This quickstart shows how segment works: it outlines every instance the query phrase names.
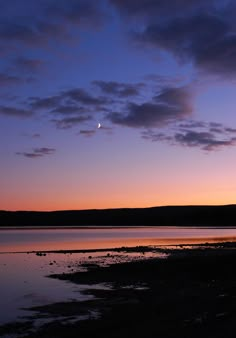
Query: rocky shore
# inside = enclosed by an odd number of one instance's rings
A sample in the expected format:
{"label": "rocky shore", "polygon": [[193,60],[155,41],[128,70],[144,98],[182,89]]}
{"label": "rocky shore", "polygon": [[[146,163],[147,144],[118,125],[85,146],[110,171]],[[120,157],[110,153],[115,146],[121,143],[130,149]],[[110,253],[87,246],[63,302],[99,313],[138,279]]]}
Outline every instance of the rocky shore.
{"label": "rocky shore", "polygon": [[[93,297],[88,300],[79,302],[73,300],[62,303],[49,304],[45,306],[31,308],[36,317],[49,318],[53,316],[54,320],[47,323],[36,329],[30,326],[30,321],[22,327],[16,325],[15,332],[20,333],[20,337],[28,338],[32,337],[39,338],[88,337],[118,338],[135,337],[139,338],[158,337],[164,338],[175,337],[228,338],[235,337],[236,327],[236,272],[235,268],[236,256],[236,243],[226,243],[222,244],[203,245],[190,248],[178,247],[166,249],[169,254],[168,259],[157,259],[153,258],[109,265],[104,267],[87,262],[86,271],[80,271],[49,276],[55,278],[78,284],[88,284],[93,287],[83,292]],[[9,334],[10,328],[6,325],[0,329],[0,337]],[[69,321],[65,322],[60,320],[61,316],[68,317]],[[15,328],[11,327],[12,333]]]}

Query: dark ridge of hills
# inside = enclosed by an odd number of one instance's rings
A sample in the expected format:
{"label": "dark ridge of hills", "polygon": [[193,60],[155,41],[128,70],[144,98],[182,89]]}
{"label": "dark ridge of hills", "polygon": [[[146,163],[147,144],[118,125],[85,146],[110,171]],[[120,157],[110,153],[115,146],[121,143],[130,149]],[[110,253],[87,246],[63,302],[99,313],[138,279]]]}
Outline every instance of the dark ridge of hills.
{"label": "dark ridge of hills", "polygon": [[171,206],[144,208],[137,208],[84,210],[52,211],[48,212],[26,211],[0,211],[0,226],[97,226],[146,226],[232,226],[236,226],[236,205],[223,205],[221,206]]}

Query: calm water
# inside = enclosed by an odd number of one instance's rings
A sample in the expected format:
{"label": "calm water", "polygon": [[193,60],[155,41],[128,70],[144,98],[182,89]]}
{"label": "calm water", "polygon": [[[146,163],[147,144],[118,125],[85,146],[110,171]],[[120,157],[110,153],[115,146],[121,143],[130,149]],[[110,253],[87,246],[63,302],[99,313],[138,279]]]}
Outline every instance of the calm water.
{"label": "calm water", "polygon": [[77,269],[80,264],[84,259],[88,259],[88,255],[92,256],[92,259],[102,260],[106,253],[75,253],[71,254],[51,253],[47,253],[46,256],[38,256],[31,251],[70,250],[108,248],[125,246],[152,245],[188,244],[195,243],[236,240],[236,228],[192,228],[170,227],[135,227],[115,228],[111,227],[101,228],[78,228],[18,228],[10,229],[8,228],[0,229],[0,297],[1,303],[0,320],[0,324],[18,320],[25,320],[25,316],[32,315],[25,308],[61,301],[67,301],[70,299],[82,299],[84,296],[80,293],[84,286],[79,286],[69,283],[44,277],[52,273],[72,272]]}
{"label": "calm water", "polygon": [[16,252],[40,250],[62,250],[108,248],[120,246],[153,245],[169,244],[188,243],[209,241],[230,240],[236,238],[236,228],[222,228],[218,227],[214,228],[174,227],[127,227],[123,228],[107,227],[102,228],[94,227],[87,228],[77,227],[71,228],[30,228],[0,229],[0,252]]}

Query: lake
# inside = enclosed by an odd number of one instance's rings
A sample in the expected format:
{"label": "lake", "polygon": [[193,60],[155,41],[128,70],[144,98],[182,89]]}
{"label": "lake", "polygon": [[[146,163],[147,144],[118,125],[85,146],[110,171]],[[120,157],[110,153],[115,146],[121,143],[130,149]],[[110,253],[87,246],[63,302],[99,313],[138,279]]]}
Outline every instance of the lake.
{"label": "lake", "polygon": [[49,227],[41,228],[37,227],[31,228],[0,228],[0,252],[18,252],[47,250],[69,250],[109,248],[117,246],[158,245],[185,243],[200,243],[204,241],[221,241],[233,240],[236,236],[236,227],[227,228],[219,227],[118,227],[75,227],[63,228]]}
{"label": "lake", "polygon": [[[236,237],[236,227],[226,228],[217,227],[213,228],[205,227],[198,228],[190,227],[88,227],[54,228],[50,227],[42,228],[6,228],[0,228],[0,289],[1,309],[5,310],[0,312],[0,325],[14,321],[28,321],[32,313],[26,309],[34,306],[43,305],[59,301],[80,300],[85,297],[81,292],[86,286],[78,286],[67,282],[49,278],[45,276],[56,273],[73,272],[81,267],[81,263],[89,259],[93,262],[103,262],[104,256],[109,255],[109,249],[116,247],[126,247],[147,245],[158,246],[162,245],[193,244],[208,242],[234,241]],[[59,253],[58,250],[71,250],[104,249],[108,250],[104,252],[73,252]],[[117,254],[112,257],[114,262],[121,260],[134,258],[135,254]],[[137,258],[141,257],[136,254]]]}

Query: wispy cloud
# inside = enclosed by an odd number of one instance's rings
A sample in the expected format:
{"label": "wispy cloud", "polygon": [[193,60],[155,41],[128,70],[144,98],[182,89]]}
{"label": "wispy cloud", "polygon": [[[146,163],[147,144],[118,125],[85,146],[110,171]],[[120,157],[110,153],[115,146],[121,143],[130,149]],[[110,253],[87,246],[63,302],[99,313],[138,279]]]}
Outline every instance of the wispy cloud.
{"label": "wispy cloud", "polygon": [[17,76],[8,74],[6,73],[0,73],[0,86],[3,86],[16,85],[20,83],[21,83],[22,80]]}
{"label": "wispy cloud", "polygon": [[33,148],[32,151],[28,152],[18,152],[15,154],[23,156],[27,158],[33,158],[31,159],[42,157],[49,155],[51,155],[55,153],[56,149],[52,148],[43,147],[41,148]]}
{"label": "wispy cloud", "polygon": [[96,130],[95,129],[91,129],[89,130],[80,130],[79,134],[84,136],[89,137],[93,136],[96,132]]}
{"label": "wispy cloud", "polygon": [[[171,145],[180,145],[210,151],[235,145],[236,130],[215,122],[207,123],[203,121],[192,120],[194,109],[194,87],[190,85],[181,85],[180,81],[172,83],[154,80],[155,86],[149,79],[145,82],[129,83],[122,83],[110,81],[91,81],[91,87],[86,89],[80,88],[73,88],[57,92],[51,96],[41,97],[30,97],[26,104],[26,109],[12,107],[0,106],[0,114],[11,116],[25,117],[32,116],[32,112],[47,119],[54,124],[57,129],[68,129],[80,126],[79,135],[90,137],[96,134],[97,121],[103,121],[108,126],[99,129],[110,132],[114,126],[128,127],[141,130],[142,138],[155,142],[166,142]],[[22,153],[26,157],[37,157],[41,156],[40,152]]]}
{"label": "wispy cloud", "polygon": [[33,139],[40,138],[41,137],[40,133],[30,133],[26,132],[28,133],[23,133],[22,136],[27,137]]}
{"label": "wispy cloud", "polygon": [[[39,1],[32,6],[29,0],[25,2],[21,9],[18,5],[18,1],[12,0],[5,4],[5,12],[9,14],[6,16],[0,15],[0,43],[9,48],[14,43],[27,45],[32,47],[41,46],[48,46],[49,41],[55,39],[58,41],[66,41],[71,35],[70,27],[77,29],[81,27],[92,28],[96,28],[104,22],[106,16],[97,1],[72,0],[68,1],[61,0],[45,2],[45,3]],[[17,16],[14,10],[16,5],[18,9]],[[25,8],[27,5],[27,16],[25,13]]]}
{"label": "wispy cloud", "polygon": [[187,131],[183,133],[176,133],[175,136],[175,142],[185,146],[192,147],[199,147],[203,149],[204,150],[210,151],[227,146],[232,146],[236,144],[236,137],[230,137],[219,139],[212,131],[210,132]]}
{"label": "wispy cloud", "polygon": [[150,18],[162,18],[164,14],[166,17],[174,15],[186,14],[194,10],[198,10],[202,8],[206,9],[210,6],[220,1],[218,0],[183,0],[173,1],[169,2],[165,0],[135,0],[137,1],[129,0],[109,0],[111,4],[113,4],[121,13],[129,18],[142,19],[150,20]]}
{"label": "wispy cloud", "polygon": [[[172,145],[179,145],[188,147],[193,148],[199,148],[205,151],[212,151],[226,147],[232,146],[236,146],[236,129],[226,128],[223,124],[211,122],[212,123],[205,123],[201,121],[186,121],[176,125],[169,129],[162,132],[157,131],[153,130],[145,130],[142,134],[143,139],[149,140],[153,142],[166,142]],[[218,126],[213,129],[213,125]]]}
{"label": "wispy cloud", "polygon": [[144,83],[139,83],[133,84],[123,83],[112,81],[103,81],[99,80],[101,81],[93,81],[92,83],[99,88],[103,93],[113,95],[123,98],[135,96],[140,95],[140,89],[141,89],[145,86]]}
{"label": "wispy cloud", "polygon": [[[53,95],[45,97],[30,97],[28,100],[28,108],[38,112],[42,112],[48,116],[49,120],[55,123],[56,127],[60,129],[67,129],[93,119],[96,120],[102,114],[107,114],[114,105],[123,105],[126,101],[127,97],[134,95],[138,97],[142,94],[140,90],[141,84],[118,83],[109,81],[108,82],[102,81],[93,81],[91,84],[91,89],[73,88],[61,91]],[[96,90],[93,89],[95,85]]]}
{"label": "wispy cloud", "polygon": [[40,71],[45,63],[45,62],[39,59],[34,58],[28,58],[21,56],[20,56],[16,58],[12,61],[13,67],[16,71],[23,72],[21,71],[32,73]]}
{"label": "wispy cloud", "polygon": [[0,105],[0,115],[10,116],[15,117],[29,117],[33,115],[33,114],[32,110],[25,109],[14,107]]}
{"label": "wispy cloud", "polygon": [[73,127],[74,126],[90,120],[92,119],[91,116],[79,116],[75,117],[67,117],[59,119],[55,119],[51,121],[56,125],[56,127],[59,129],[68,129]]}
{"label": "wispy cloud", "polygon": [[106,117],[113,123],[123,125],[130,127],[140,128],[161,127],[173,121],[178,120],[190,115],[192,112],[191,93],[189,89],[185,87],[176,88],[172,87],[167,88],[163,88],[157,95],[153,96],[151,100],[140,104],[132,102],[127,104],[125,112],[112,112]]}

